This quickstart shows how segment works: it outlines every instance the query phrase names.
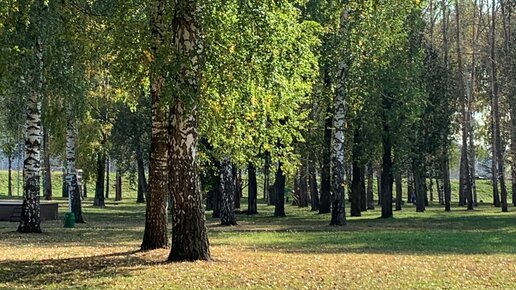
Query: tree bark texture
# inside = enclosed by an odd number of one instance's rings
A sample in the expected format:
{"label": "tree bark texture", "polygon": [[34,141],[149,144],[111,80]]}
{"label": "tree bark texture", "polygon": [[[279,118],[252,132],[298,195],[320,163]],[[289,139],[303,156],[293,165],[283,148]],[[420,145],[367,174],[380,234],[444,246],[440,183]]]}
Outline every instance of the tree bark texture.
{"label": "tree bark texture", "polygon": [[118,169],[116,172],[116,176],[115,193],[115,201],[122,201],[122,174]]}
{"label": "tree bark texture", "polygon": [[[205,214],[197,164],[197,145],[198,141],[197,122],[197,110],[194,101],[188,105],[183,103],[185,99],[198,100],[200,94],[199,83],[201,75],[201,58],[203,54],[203,46],[201,32],[197,18],[197,13],[201,13],[202,6],[196,1],[182,0],[177,0],[174,9],[175,17],[172,21],[173,43],[176,49],[175,53],[180,63],[179,68],[173,79],[176,89],[173,96],[174,103],[171,109],[171,150],[169,158],[170,162],[170,186],[172,197],[173,216],[172,221],[172,244],[168,261],[203,260],[210,260],[209,244],[205,222]],[[187,96],[182,95],[178,92],[188,92]]]}
{"label": "tree bark texture", "polygon": [[344,199],[345,194],[344,181],[345,168],[344,163],[345,156],[344,143],[344,138],[345,134],[344,130],[345,116],[345,81],[347,68],[345,63],[341,61],[338,74],[336,92],[334,97],[333,134],[333,140],[331,148],[331,185],[332,211],[330,225],[339,226],[345,225],[346,223]]}
{"label": "tree bark texture", "polygon": [[317,179],[317,175],[315,162],[314,158],[311,158],[308,163],[309,184],[310,194],[311,207],[311,211],[318,211],[319,209],[319,197]]}
{"label": "tree bark texture", "polygon": [[398,210],[402,210],[402,182],[401,173],[399,172],[397,172],[395,176],[395,187],[396,191],[395,206],[395,210],[400,211]]}
{"label": "tree bark texture", "polygon": [[[149,170],[149,185],[146,200],[145,229],[143,239],[141,246],[142,251],[168,247],[167,226],[167,205],[169,178],[168,180],[169,168],[168,159],[170,154],[168,144],[168,122],[167,109],[163,102],[163,88],[164,80],[163,73],[158,69],[154,67],[151,70],[150,79],[151,85],[150,89],[151,101],[151,136]],[[154,57],[158,57],[161,49],[163,20],[164,8],[164,4],[160,1],[155,1],[156,5],[152,7],[152,13],[150,21],[152,37],[151,44],[151,50]]]}
{"label": "tree bark texture", "polygon": [[106,159],[105,154],[104,152],[99,152],[97,158],[97,169],[96,188],[93,206],[103,207],[105,206],[104,191],[105,168]]}

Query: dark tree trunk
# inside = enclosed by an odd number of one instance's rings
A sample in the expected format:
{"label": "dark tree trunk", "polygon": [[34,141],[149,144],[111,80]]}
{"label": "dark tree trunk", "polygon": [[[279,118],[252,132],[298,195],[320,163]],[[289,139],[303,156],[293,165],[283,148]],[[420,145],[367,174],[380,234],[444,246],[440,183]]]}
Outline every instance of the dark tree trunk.
{"label": "dark tree trunk", "polygon": [[[434,189],[433,182],[433,176],[430,176],[429,181],[429,190],[430,198],[430,202],[433,202],[434,200],[434,194],[433,187]],[[428,207],[428,204],[427,205]]]}
{"label": "dark tree trunk", "polygon": [[333,119],[331,116],[331,109],[328,109],[328,116],[325,121],[324,142],[324,146],[322,156],[321,179],[321,185],[320,202],[319,213],[322,214],[326,213],[330,213],[331,209],[331,195],[330,191],[331,187],[331,181],[330,177],[331,167],[330,168],[331,163],[330,156],[332,128]]}
{"label": "dark tree trunk", "polygon": [[353,167],[352,174],[351,197],[351,216],[361,216],[361,172],[360,167],[357,160],[355,156],[353,156]]}
{"label": "dark tree trunk", "polygon": [[407,173],[407,203],[414,203],[415,201],[414,182],[414,178],[413,174],[411,170],[408,170]]}
{"label": "dark tree trunk", "polygon": [[377,172],[377,174],[376,179],[377,187],[378,205],[382,206],[382,181],[381,172]]}
{"label": "dark tree trunk", "polygon": [[392,169],[393,165],[392,160],[392,147],[389,135],[390,135],[390,129],[388,125],[384,123],[383,151],[381,181],[381,188],[382,218],[389,218],[393,216],[392,205],[392,194],[393,176]]}
{"label": "dark tree trunk", "polygon": [[49,144],[49,140],[48,131],[44,126],[43,131],[43,193],[45,200],[52,200],[52,192],[51,171],[50,161]]}
{"label": "dark tree trunk", "polygon": [[241,199],[243,195],[242,192],[242,188],[241,171],[237,169],[236,165],[232,165],[233,174],[233,178],[235,183],[234,198],[235,209],[240,209],[241,207]]}
{"label": "dark tree trunk", "polygon": [[110,180],[110,160],[108,156],[106,156],[106,183],[105,198],[109,198]]}
{"label": "dark tree trunk", "polygon": [[12,195],[12,157],[10,154],[8,157],[8,196],[11,197]]}
{"label": "dark tree trunk", "polygon": [[121,172],[117,170],[116,173],[116,177],[115,194],[115,201],[121,201],[122,199],[122,176]]}
{"label": "dark tree trunk", "polygon": [[451,211],[451,187],[449,169],[449,163],[448,146],[449,145],[445,144],[443,150],[442,162],[443,186],[444,199],[445,211]]}
{"label": "dark tree trunk", "polygon": [[313,159],[312,157],[308,164],[309,183],[310,193],[311,207],[311,211],[318,211],[319,209],[319,197],[317,181],[317,176],[314,157]]}
{"label": "dark tree trunk", "polygon": [[308,188],[308,172],[307,174],[308,168],[307,170],[308,165],[307,164],[308,160],[306,159],[305,159],[302,164],[302,165],[299,170],[299,197],[298,206],[301,207],[308,207],[308,200],[309,202],[308,193],[309,189]]}
{"label": "dark tree trunk", "polygon": [[276,176],[274,186],[274,193],[275,207],[274,216],[277,217],[285,217],[285,210],[284,206],[285,202],[285,177],[283,173],[282,164],[280,161],[276,172]]}
{"label": "dark tree trunk", "polygon": [[369,210],[373,210],[375,209],[374,202],[373,190],[374,174],[374,170],[371,164],[370,163],[367,167],[367,194],[366,192],[367,198],[367,209]]}
{"label": "dark tree trunk", "polygon": [[144,163],[143,154],[140,150],[138,150],[136,158],[137,158],[137,181],[138,187],[137,194],[137,198],[136,202],[139,203],[145,203],[145,199],[147,191],[147,185],[145,173],[145,167]]}
{"label": "dark tree trunk", "polygon": [[93,206],[103,207],[105,206],[104,193],[104,188],[105,170],[106,158],[104,153],[99,153],[97,159],[97,169],[96,188]]}
{"label": "dark tree trunk", "polygon": [[367,198],[366,194],[365,175],[365,168],[366,167],[362,166],[360,168],[360,207],[362,212],[367,211]]}
{"label": "dark tree trunk", "polygon": [[395,208],[397,211],[402,210],[402,182],[401,173],[398,171],[395,175],[395,185],[396,191]]}
{"label": "dark tree trunk", "polygon": [[222,169],[221,164],[218,160],[214,160],[213,165],[216,169],[217,173],[215,177],[214,187],[212,191],[212,217],[215,218],[221,218],[222,201],[221,184],[222,184],[221,175]]}
{"label": "dark tree trunk", "polygon": [[257,185],[256,170],[255,166],[251,163],[249,163],[248,166],[248,205],[247,214],[249,215],[253,215],[258,213],[257,210]]}
{"label": "dark tree trunk", "polygon": [[66,172],[65,167],[64,165],[62,172],[62,197],[64,198],[68,198],[68,193],[69,193],[66,180]]}
{"label": "dark tree trunk", "polygon": [[265,155],[265,162],[263,170],[264,176],[264,180],[263,191],[264,201],[265,201],[267,205],[271,205],[270,196],[269,197],[270,175],[270,156],[268,152],[266,152]]}
{"label": "dark tree trunk", "polygon": [[236,171],[230,161],[227,159],[222,162],[221,166],[220,177],[220,190],[222,202],[221,213],[221,225],[226,226],[237,225],[235,210],[236,185],[235,179],[237,178],[234,174]]}
{"label": "dark tree trunk", "polygon": [[355,127],[354,134],[354,139],[352,153],[352,170],[351,193],[351,216],[361,216],[361,178],[362,176],[361,167],[359,163],[361,156],[361,138],[359,129]]}
{"label": "dark tree trunk", "polygon": [[413,173],[415,186],[416,196],[416,212],[424,212],[425,210],[426,183],[425,180],[425,171],[421,161],[420,160],[416,160],[412,167],[413,167]]}

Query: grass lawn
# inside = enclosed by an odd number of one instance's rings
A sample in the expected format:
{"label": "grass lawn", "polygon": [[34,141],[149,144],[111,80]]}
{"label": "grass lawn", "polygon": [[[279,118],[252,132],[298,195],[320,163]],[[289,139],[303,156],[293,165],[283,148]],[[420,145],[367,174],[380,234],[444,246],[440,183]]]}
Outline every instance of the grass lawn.
{"label": "grass lawn", "polygon": [[[337,228],[328,226],[329,215],[320,215],[292,206],[286,206],[287,218],[272,218],[273,207],[259,204],[259,216],[238,215],[239,225],[234,227],[220,227],[217,220],[208,218],[209,235],[213,260],[209,262],[179,263],[164,263],[168,253],[166,249],[142,253],[138,251],[143,233],[144,217],[144,206],[136,204],[132,198],[117,204],[108,199],[106,209],[91,208],[91,198],[85,201],[84,213],[87,223],[72,229],[63,229],[61,220],[42,223],[44,234],[19,234],[15,232],[18,223],[0,222],[0,289],[44,288],[57,289],[77,288],[86,289],[282,289],[516,289],[516,208],[510,207],[510,213],[501,214],[499,209],[484,205],[471,212],[456,208],[450,213],[445,213],[441,208],[431,207],[424,213],[416,213],[413,206],[409,205],[400,212],[395,212],[395,218],[387,220],[378,219],[380,209],[369,211],[360,218],[348,218],[348,226]],[[66,205],[62,199],[60,210],[61,217]]]}

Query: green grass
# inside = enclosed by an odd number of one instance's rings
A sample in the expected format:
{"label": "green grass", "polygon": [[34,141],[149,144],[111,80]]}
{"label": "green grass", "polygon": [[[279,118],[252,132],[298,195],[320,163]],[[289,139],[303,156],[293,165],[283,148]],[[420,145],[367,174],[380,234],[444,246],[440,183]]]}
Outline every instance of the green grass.
{"label": "green grass", "polygon": [[[84,216],[88,222],[71,229],[63,229],[61,220],[42,223],[44,234],[19,234],[15,232],[17,223],[0,222],[0,289],[44,288],[55,289],[265,289],[448,289],[516,289],[516,208],[510,206],[509,213],[500,213],[500,209],[484,205],[471,212],[458,207],[446,214],[441,207],[431,207],[424,213],[416,213],[413,205],[407,205],[391,219],[379,219],[379,210],[368,211],[361,217],[348,218],[348,225],[344,227],[328,227],[329,215],[318,215],[308,210],[286,205],[287,218],[272,217],[273,208],[260,203],[258,216],[238,215],[239,225],[232,227],[220,227],[217,219],[207,218],[212,257],[212,262],[176,263],[164,263],[168,253],[166,249],[143,253],[137,251],[143,234],[144,216],[144,205],[135,204],[133,199],[127,198],[117,205],[109,199],[106,208],[92,208],[90,198],[84,202]],[[61,200],[60,215],[65,211],[65,201]]]}

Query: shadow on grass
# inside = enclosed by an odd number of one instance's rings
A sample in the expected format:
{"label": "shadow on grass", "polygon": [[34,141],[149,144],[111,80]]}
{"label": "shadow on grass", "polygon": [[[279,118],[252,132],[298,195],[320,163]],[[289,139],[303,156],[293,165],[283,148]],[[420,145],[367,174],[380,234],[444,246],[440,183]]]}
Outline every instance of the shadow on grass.
{"label": "shadow on grass", "polygon": [[59,283],[63,285],[78,286],[82,283],[92,286],[87,280],[91,278],[95,279],[104,277],[123,276],[130,276],[131,272],[136,268],[156,265],[162,263],[145,260],[136,256],[137,251],[127,251],[87,257],[59,259],[48,259],[36,261],[32,260],[16,261],[18,260],[8,260],[0,262],[0,283],[9,283],[14,285],[35,288],[54,283]]}

